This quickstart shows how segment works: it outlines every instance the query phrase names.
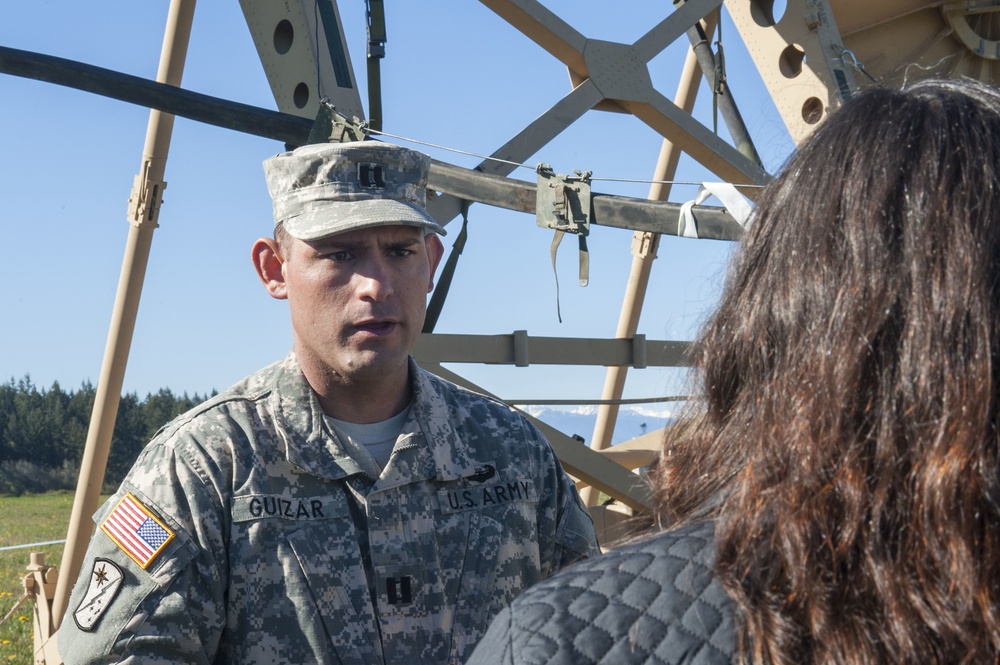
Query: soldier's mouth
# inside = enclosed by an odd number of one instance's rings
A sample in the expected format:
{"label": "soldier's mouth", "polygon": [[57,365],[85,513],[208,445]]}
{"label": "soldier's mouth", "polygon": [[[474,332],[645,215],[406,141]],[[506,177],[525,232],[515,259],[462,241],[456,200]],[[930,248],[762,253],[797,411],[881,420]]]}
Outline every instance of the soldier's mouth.
{"label": "soldier's mouth", "polygon": [[359,332],[375,336],[384,336],[392,333],[398,325],[398,322],[386,320],[387,321],[371,321],[360,323],[355,325],[355,329]]}

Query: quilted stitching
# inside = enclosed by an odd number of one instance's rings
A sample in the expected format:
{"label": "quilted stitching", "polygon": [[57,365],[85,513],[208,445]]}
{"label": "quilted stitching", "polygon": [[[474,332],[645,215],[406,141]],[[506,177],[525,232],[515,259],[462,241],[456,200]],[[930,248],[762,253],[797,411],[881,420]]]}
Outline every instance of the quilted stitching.
{"label": "quilted stitching", "polygon": [[505,662],[522,663],[622,665],[626,664],[713,665],[733,662],[734,636],[730,601],[711,573],[713,525],[703,524],[681,530],[666,532],[572,567],[528,590],[503,613],[468,663],[492,663],[503,652]]}

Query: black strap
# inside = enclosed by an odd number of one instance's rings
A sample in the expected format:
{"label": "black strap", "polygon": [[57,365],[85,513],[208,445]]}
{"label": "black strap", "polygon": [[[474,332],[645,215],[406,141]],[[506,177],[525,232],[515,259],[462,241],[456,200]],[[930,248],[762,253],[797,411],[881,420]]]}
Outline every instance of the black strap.
{"label": "black strap", "polygon": [[463,201],[461,213],[463,218],[462,228],[453,245],[452,250],[441,273],[427,309],[427,313],[422,332],[427,333],[433,332],[445,302],[459,258],[464,248],[467,238],[468,213],[469,201]]}

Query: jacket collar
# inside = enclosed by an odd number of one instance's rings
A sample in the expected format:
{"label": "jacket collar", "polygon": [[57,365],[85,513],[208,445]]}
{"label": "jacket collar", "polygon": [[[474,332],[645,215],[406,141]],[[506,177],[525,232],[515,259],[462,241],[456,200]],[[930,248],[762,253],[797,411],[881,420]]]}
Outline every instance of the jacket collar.
{"label": "jacket collar", "polygon": [[298,364],[295,354],[291,352],[277,367],[273,376],[270,402],[277,437],[284,444],[286,459],[292,464],[314,475],[333,480],[338,480],[364,471],[350,455],[326,423],[318,398],[306,380]]}
{"label": "jacket collar", "polygon": [[[409,375],[413,390],[413,403],[397,447],[408,459],[405,477],[399,477],[398,482],[415,480],[414,474],[446,481],[473,475],[477,465],[464,441],[458,435],[454,422],[472,416],[457,405],[452,397],[454,386],[420,368],[410,357]],[[318,398],[301,372],[295,355],[292,351],[274,370],[270,399],[277,438],[284,444],[286,459],[292,464],[312,474],[332,480],[337,480],[360,473],[371,475],[371,470],[362,467],[351,455],[327,423]],[[380,485],[395,484],[387,476]]]}

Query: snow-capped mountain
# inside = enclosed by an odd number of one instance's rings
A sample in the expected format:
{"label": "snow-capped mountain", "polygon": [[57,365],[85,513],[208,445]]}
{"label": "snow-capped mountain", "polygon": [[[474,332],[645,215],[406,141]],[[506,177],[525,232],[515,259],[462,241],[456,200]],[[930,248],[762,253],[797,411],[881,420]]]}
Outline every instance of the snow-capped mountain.
{"label": "snow-capped mountain", "polygon": [[[588,444],[592,436],[597,416],[598,406],[584,406],[568,409],[533,406],[529,406],[523,409],[531,415],[543,421],[568,435],[580,435]],[[613,445],[664,427],[671,418],[671,411],[666,409],[657,410],[646,407],[622,407],[619,412],[612,440]]]}

